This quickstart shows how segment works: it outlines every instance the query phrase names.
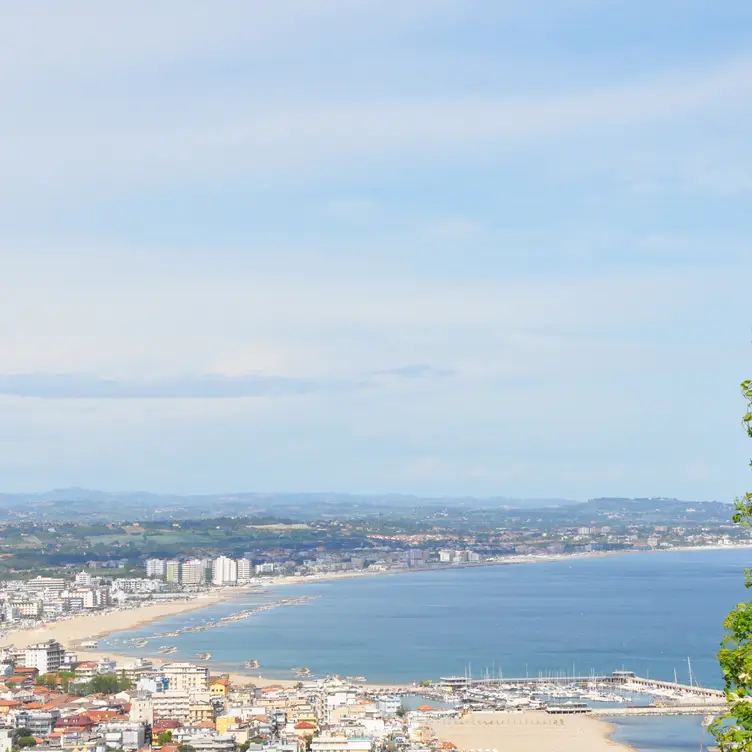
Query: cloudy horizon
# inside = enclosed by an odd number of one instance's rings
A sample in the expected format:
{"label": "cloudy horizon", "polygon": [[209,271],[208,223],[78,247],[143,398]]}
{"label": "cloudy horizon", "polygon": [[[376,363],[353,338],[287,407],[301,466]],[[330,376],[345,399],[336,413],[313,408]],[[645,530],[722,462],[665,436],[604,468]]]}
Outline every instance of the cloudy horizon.
{"label": "cloudy horizon", "polygon": [[204,7],[171,0],[114,4],[75,0],[60,9],[32,1],[1,8],[0,74],[7,114],[0,122],[0,261],[0,491],[34,491],[67,486],[183,493],[248,490],[572,498],[654,496],[730,501],[749,485],[739,382],[752,376],[750,307],[752,155],[752,6],[739,0],[711,8],[698,0],[670,0],[647,8],[620,1],[409,0],[389,8],[373,0],[284,0],[251,4],[225,0]]}

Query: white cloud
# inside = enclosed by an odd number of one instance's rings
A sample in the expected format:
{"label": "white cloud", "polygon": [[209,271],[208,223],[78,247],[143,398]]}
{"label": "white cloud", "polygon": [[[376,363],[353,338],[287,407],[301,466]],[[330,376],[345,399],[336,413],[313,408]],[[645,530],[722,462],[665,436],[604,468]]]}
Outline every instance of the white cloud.
{"label": "white cloud", "polygon": [[[0,65],[7,117],[0,121],[3,227],[1,248],[0,369],[12,394],[100,390],[100,400],[0,399],[0,461],[13,484],[70,483],[167,487],[178,474],[186,490],[249,487],[284,488],[294,467],[296,487],[432,489],[573,495],[620,489],[671,494],[670,479],[724,488],[732,483],[732,448],[715,464],[710,438],[735,417],[734,384],[745,373],[749,257],[745,216],[733,203],[751,190],[747,172],[752,60],[746,53],[673,59],[670,50],[655,65],[612,67],[618,52],[603,55],[603,70],[569,58],[559,76],[556,55],[538,62],[552,75],[531,76],[519,49],[481,50],[452,22],[545,21],[549,32],[563,15],[602,12],[597,0],[533,4],[421,0],[389,5],[373,0],[282,0],[270,3],[219,2],[209,11],[169,0],[118,7],[74,0],[61,12],[26,1],[3,10]],[[236,388],[249,373],[288,383],[326,384],[301,395],[256,393],[254,399],[159,399],[162,388],[202,391],[204,374],[221,374]],[[367,374],[379,389],[347,388]],[[721,200],[693,204],[695,194]]]}
{"label": "white cloud", "polygon": [[[110,97],[41,101],[0,124],[0,138],[16,146],[0,154],[0,169],[16,190],[76,190],[97,185],[116,191],[145,183],[153,187],[191,181],[280,179],[312,170],[330,172],[359,161],[375,168],[385,155],[415,163],[426,159],[495,158],[548,144],[562,144],[575,133],[610,143],[612,149],[631,142],[630,129],[665,123],[680,128],[687,118],[749,117],[748,97],[752,92],[752,62],[741,57],[707,69],[673,72],[628,84],[590,89],[581,87],[558,93],[528,97],[468,96],[459,93],[443,98],[374,99],[365,95],[354,100],[265,101],[250,91],[181,90],[153,101],[135,91]],[[53,128],[40,111],[57,109]]]}

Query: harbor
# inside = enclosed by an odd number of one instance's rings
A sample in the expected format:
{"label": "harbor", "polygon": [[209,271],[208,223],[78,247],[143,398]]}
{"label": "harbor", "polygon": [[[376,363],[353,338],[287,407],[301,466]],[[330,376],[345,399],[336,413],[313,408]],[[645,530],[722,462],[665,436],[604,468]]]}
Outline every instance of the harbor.
{"label": "harbor", "polygon": [[703,715],[714,717],[725,712],[727,706],[724,692],[717,689],[704,687],[695,682],[688,684],[641,677],[630,671],[621,670],[602,675],[570,676],[504,677],[503,676],[474,678],[468,675],[443,677],[437,688],[438,695],[454,699],[460,712],[498,711],[505,712],[520,712],[524,710],[543,710],[551,715],[588,714],[599,716],[626,716]]}

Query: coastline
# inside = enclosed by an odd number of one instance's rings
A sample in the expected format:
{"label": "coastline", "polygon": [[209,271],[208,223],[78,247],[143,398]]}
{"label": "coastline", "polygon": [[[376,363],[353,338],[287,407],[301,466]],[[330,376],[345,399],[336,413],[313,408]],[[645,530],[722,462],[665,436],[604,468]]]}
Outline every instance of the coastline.
{"label": "coastline", "polygon": [[[50,639],[57,639],[82,660],[98,660],[107,657],[126,664],[135,660],[137,656],[114,653],[100,649],[82,648],[81,642],[101,639],[117,633],[147,626],[162,619],[208,608],[219,603],[242,599],[246,595],[255,591],[249,586],[210,590],[184,600],[155,604],[151,603],[131,608],[75,615],[68,619],[9,632],[0,644],[22,648],[34,643]],[[637,554],[743,549],[752,548],[752,543],[717,546],[688,546],[646,551],[599,551],[569,554],[516,555],[479,563],[392,570],[331,573],[264,578],[263,590],[272,590],[285,587],[370,577],[379,577],[472,568],[556,562]],[[283,679],[269,679],[246,673],[236,672],[230,674],[233,681],[243,684],[294,686],[299,680]],[[167,663],[171,659],[158,656],[146,656],[156,665]],[[395,688],[403,685],[368,683],[368,687]],[[205,665],[212,667],[209,660]]]}
{"label": "coastline", "polygon": [[595,551],[591,552],[535,555],[514,555],[477,563],[472,563],[437,565],[418,568],[409,568],[378,571],[367,571],[315,574],[311,575],[296,575],[288,577],[271,577],[264,580],[264,586],[277,588],[292,585],[300,585],[348,579],[379,576],[390,576],[452,570],[483,568],[487,567],[556,562],[641,554],[660,554],[676,552],[708,551],[752,549],[752,540],[750,543],[726,545],[689,546],[644,550]]}

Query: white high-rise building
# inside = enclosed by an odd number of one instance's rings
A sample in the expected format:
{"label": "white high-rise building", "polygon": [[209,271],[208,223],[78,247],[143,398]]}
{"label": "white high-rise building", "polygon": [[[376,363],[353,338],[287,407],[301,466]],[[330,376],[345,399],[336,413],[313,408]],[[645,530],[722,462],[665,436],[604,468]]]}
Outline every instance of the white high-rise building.
{"label": "white high-rise building", "polygon": [[200,584],[205,581],[206,571],[205,561],[201,559],[184,562],[182,566],[181,581],[184,584]]}
{"label": "white high-rise building", "polygon": [[238,568],[236,560],[221,556],[214,560],[212,564],[212,581],[214,585],[236,584],[238,579]]}
{"label": "white high-rise building", "polygon": [[47,642],[31,645],[25,649],[24,665],[31,668],[32,667],[37,669],[40,675],[59,671],[65,655],[65,650],[60,643],[54,640],[50,640]]}
{"label": "white high-rise building", "polygon": [[148,559],[146,562],[146,573],[147,577],[164,577],[166,573],[166,561],[163,559]]}
{"label": "white high-rise building", "polygon": [[88,572],[82,571],[76,574],[75,581],[76,586],[91,586],[93,582],[93,578]]}
{"label": "white high-rise building", "polygon": [[239,582],[247,582],[251,580],[253,576],[253,564],[247,559],[244,558],[237,561],[237,577]]}
{"label": "white high-rise building", "polygon": [[162,672],[169,683],[169,689],[183,691],[206,691],[209,686],[209,667],[188,663],[177,662],[179,663],[167,663],[162,668]]}

